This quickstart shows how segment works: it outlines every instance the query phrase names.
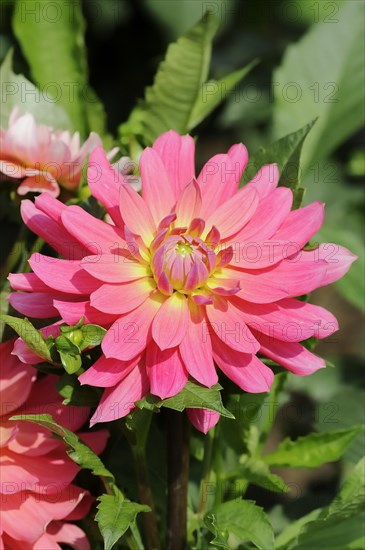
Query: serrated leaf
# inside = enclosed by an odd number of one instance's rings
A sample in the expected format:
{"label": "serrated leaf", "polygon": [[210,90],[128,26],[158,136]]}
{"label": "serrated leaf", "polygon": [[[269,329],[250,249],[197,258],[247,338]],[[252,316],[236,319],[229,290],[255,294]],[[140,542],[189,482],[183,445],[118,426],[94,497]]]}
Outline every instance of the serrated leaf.
{"label": "serrated leaf", "polygon": [[364,426],[356,426],[349,429],[330,432],[314,433],[301,437],[294,441],[287,438],[281,442],[275,451],[262,457],[265,463],[269,465],[276,466],[302,467],[311,468],[319,466],[324,463],[338,460],[342,455],[355,437],[364,430]]}
{"label": "serrated leaf", "polygon": [[275,97],[274,114],[274,130],[276,137],[290,132],[299,124],[303,124],[310,118],[319,117],[319,121],[306,142],[303,152],[303,166],[308,167],[314,162],[326,157],[358,129],[363,125],[364,113],[364,56],[365,52],[363,23],[365,6],[363,2],[351,1],[343,3],[336,13],[336,24],[328,24],[326,21],[313,25],[300,41],[287,48],[280,67],[274,72],[273,80]]}
{"label": "serrated leaf", "polygon": [[127,122],[120,126],[120,134],[123,143],[128,144],[135,135],[141,136],[145,144],[151,144],[157,136],[168,130],[173,129],[182,134],[188,132],[198,124],[223,101],[225,97],[249,71],[252,67],[253,63],[242,69],[238,70],[218,81],[206,82],[208,75],[211,55],[212,41],[218,27],[219,21],[208,11],[197,24],[174,43],[169,46],[164,60],[160,65],[155,77],[153,85],[146,89],[144,99],[132,112]]}
{"label": "serrated leaf", "polygon": [[274,536],[272,527],[265,512],[252,501],[236,499],[222,504],[216,507],[209,513],[205,516],[205,523],[214,535],[222,537],[225,532],[231,533],[237,537],[241,543],[248,541],[252,542],[255,546],[261,550],[272,550],[274,547]]}
{"label": "serrated leaf", "polygon": [[210,80],[207,82],[202,84],[200,92],[197,97],[192,109],[188,127],[185,129],[188,131],[194,128],[208,116],[214,109],[218,107],[228,94],[232,93],[238,84],[252,69],[258,62],[254,61],[245,67],[239,70],[235,71],[219,80]]}
{"label": "serrated leaf", "polygon": [[97,507],[98,511],[95,518],[98,523],[99,528],[104,540],[104,546],[105,550],[111,550],[116,543],[123,535],[131,525],[135,522],[137,514],[141,512],[150,512],[150,507],[125,500],[122,494],[118,491],[115,495],[103,494],[98,499],[99,503]]}
{"label": "serrated leaf", "polygon": [[215,411],[225,417],[234,419],[234,415],[223,406],[220,390],[223,388],[218,384],[217,384],[211,388],[207,388],[191,381],[188,381],[184,388],[176,396],[162,400],[154,396],[150,396],[135,403],[140,408],[146,408],[149,410],[155,410],[163,406],[180,412],[187,408],[203,408]]}
{"label": "serrated leaf", "polygon": [[14,107],[17,106],[21,115],[27,112],[33,114],[39,124],[44,124],[53,128],[66,130],[71,128],[71,122],[66,112],[63,108],[48,100],[42,92],[21,74],[15,74],[12,69],[12,50],[10,50],[3,62],[0,69],[0,80],[2,84],[0,88],[0,101],[1,105],[0,116],[0,125],[3,129],[8,127],[9,116]]}
{"label": "serrated leaf", "polygon": [[58,393],[64,398],[63,405],[70,405],[88,407],[93,407],[98,405],[102,394],[102,389],[90,386],[82,386],[76,377],[65,373],[56,381],[56,386]]}
{"label": "serrated leaf", "polygon": [[344,483],[339,493],[332,502],[327,511],[327,517],[334,516],[344,518],[350,517],[359,514],[364,511],[365,505],[365,458],[363,457],[354,468],[349,476]]}
{"label": "serrated leaf", "polygon": [[278,164],[280,175],[279,185],[288,187],[292,189],[294,194],[294,201],[293,208],[298,208],[302,201],[304,191],[300,186],[300,156],[304,141],[317,120],[313,120],[303,127],[283,137],[266,148],[261,148],[251,156],[244,173],[243,180],[246,183],[255,177],[258,171],[263,165],[275,163]]}
{"label": "serrated leaf", "polygon": [[266,490],[281,493],[288,492],[289,488],[285,483],[278,475],[271,473],[267,465],[258,458],[252,458],[246,457],[243,462],[241,458],[241,463],[233,469],[228,471],[224,474],[224,478],[229,479],[235,478],[244,479],[255,485],[262,487]]}
{"label": "serrated leaf", "polygon": [[87,115],[86,105],[89,100],[88,92],[87,59],[84,38],[85,25],[79,0],[68,3],[61,0],[55,0],[51,3],[54,5],[53,16],[47,10],[48,0],[27,0],[27,9],[36,15],[29,17],[24,17],[24,12],[22,8],[23,0],[17,0],[14,11],[13,20],[13,29],[31,69],[32,76],[41,88],[46,89],[49,96],[63,106],[68,113],[73,124],[73,130],[79,130],[84,138],[88,132]]}
{"label": "serrated leaf", "polygon": [[44,360],[52,362],[50,351],[42,334],[39,330],[37,330],[27,318],[22,319],[4,314],[0,314],[0,321],[2,321],[11,327],[22,339],[31,350]]}
{"label": "serrated leaf", "polygon": [[83,442],[71,431],[55,422],[50,414],[40,414],[38,415],[18,415],[11,417],[11,420],[20,420],[33,422],[46,428],[64,441],[69,448],[67,452],[71,459],[75,461],[81,468],[90,470],[94,475],[106,478],[112,483],[114,483],[114,476],[104,465],[100,458]]}

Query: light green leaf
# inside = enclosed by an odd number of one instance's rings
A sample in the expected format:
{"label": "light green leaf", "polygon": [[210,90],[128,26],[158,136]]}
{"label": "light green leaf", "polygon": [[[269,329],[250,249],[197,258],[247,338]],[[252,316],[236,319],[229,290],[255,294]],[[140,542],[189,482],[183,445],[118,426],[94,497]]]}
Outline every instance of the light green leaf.
{"label": "light green leaf", "polygon": [[268,466],[258,458],[253,458],[245,457],[244,462],[241,458],[241,463],[233,469],[228,471],[223,477],[227,479],[236,478],[243,479],[253,484],[264,488],[269,491],[284,493],[290,489],[279,476],[270,472]]}
{"label": "light green leaf", "polygon": [[72,342],[65,334],[62,334],[55,339],[55,346],[60,356],[61,362],[63,366],[68,374],[73,374],[77,372],[80,368],[82,364],[82,361],[79,347]]}
{"label": "light green leaf", "polygon": [[287,438],[283,440],[275,451],[262,457],[265,463],[269,465],[276,466],[302,467],[311,468],[319,466],[324,463],[338,460],[342,455],[355,437],[364,430],[364,426],[356,426],[352,428],[330,432],[314,433],[301,437],[294,441]]}
{"label": "light green leaf", "polygon": [[0,69],[0,80],[2,84],[0,88],[0,101],[1,105],[0,116],[0,125],[4,128],[8,127],[9,116],[14,107],[17,106],[21,115],[29,112],[35,116],[37,123],[41,123],[56,129],[70,129],[71,125],[70,120],[65,110],[59,106],[41,91],[22,75],[16,75],[12,69],[12,51],[10,51],[5,58]]}
{"label": "light green leaf", "polygon": [[362,126],[364,118],[364,73],[363,68],[365,63],[364,28],[364,2],[351,1],[343,3],[336,15],[337,22],[333,24],[325,22],[315,24],[298,43],[294,44],[287,49],[280,67],[274,72],[273,83],[275,96],[274,115],[274,133],[276,137],[291,132],[300,125],[304,125],[308,119],[319,116],[319,121],[305,144],[303,152],[303,165],[306,169],[314,162],[326,157],[358,129]]}
{"label": "light green leaf", "polygon": [[2,321],[11,327],[22,339],[30,349],[43,359],[49,362],[52,362],[50,351],[42,334],[39,330],[37,330],[27,318],[22,319],[4,314],[0,314],[0,321]]}
{"label": "light green leaf", "polygon": [[223,388],[218,384],[211,388],[207,388],[191,381],[188,381],[184,388],[176,396],[162,400],[154,396],[150,396],[141,400],[136,402],[137,406],[142,409],[155,410],[163,406],[180,412],[187,408],[205,408],[217,412],[225,417],[234,419],[234,415],[223,406],[220,390]]}
{"label": "light green leaf", "polygon": [[301,128],[289,134],[275,142],[267,148],[260,148],[250,159],[247,167],[244,173],[243,181],[246,183],[256,176],[258,171],[263,165],[274,163],[278,164],[280,175],[279,185],[285,186],[291,188],[294,194],[294,208],[298,208],[301,203],[304,191],[300,186],[300,156],[304,141],[312,128],[316,121],[313,120]]}
{"label": "light green leaf", "polygon": [[[241,543],[248,541],[252,542],[256,547],[262,550],[270,550],[274,548],[274,536],[272,527],[263,509],[255,505],[254,501],[236,499],[222,504],[216,507],[209,513],[205,516],[205,524],[213,533],[216,536],[222,537],[226,531],[231,534],[237,537]],[[214,541],[215,545],[218,542]],[[230,549],[230,546],[225,547]]]}
{"label": "light green leaf", "polygon": [[98,325],[92,324],[86,324],[81,327],[80,330],[82,334],[82,339],[79,345],[81,350],[83,350],[89,347],[94,347],[100,345],[103,339],[103,338],[107,331],[102,327]]}
{"label": "light green leaf", "polygon": [[361,513],[364,511],[365,501],[365,458],[363,457],[357,464],[343,485],[339,493],[328,508],[327,517],[334,516],[343,518],[347,518]]}
{"label": "light green leaf", "polygon": [[69,446],[68,454],[81,468],[90,470],[94,475],[104,477],[114,484],[114,476],[104,465],[100,458],[84,443],[80,440],[76,434],[64,427],[56,423],[50,414],[40,414],[38,415],[17,415],[12,417],[11,420],[20,420],[33,422],[42,426],[49,430],[64,441]]}
{"label": "light green leaf", "polygon": [[235,89],[237,85],[251,70],[257,63],[255,60],[245,67],[232,73],[218,81],[214,80],[211,80],[203,84],[194,104],[191,113],[188,127],[185,129],[190,130],[195,127],[206,118],[214,109],[218,107],[223,100]]}
{"label": "light green leaf", "polygon": [[131,525],[135,523],[137,514],[141,512],[150,512],[150,507],[125,500],[122,494],[118,491],[115,495],[103,494],[98,499],[99,503],[97,507],[98,509],[95,519],[98,523],[99,528],[104,540],[104,546],[105,550],[110,550],[123,535]]}
{"label": "light green leaf", "polygon": [[94,99],[89,97],[88,92],[87,59],[84,38],[85,26],[82,13],[80,1],[64,2],[64,0],[53,0],[52,5],[46,0],[27,0],[27,13],[33,12],[34,16],[24,17],[24,0],[18,0],[15,5],[13,21],[14,32],[21,46],[24,55],[30,66],[33,79],[51,98],[55,99],[68,113],[73,124],[73,130],[79,130],[84,138],[88,132],[86,104]]}

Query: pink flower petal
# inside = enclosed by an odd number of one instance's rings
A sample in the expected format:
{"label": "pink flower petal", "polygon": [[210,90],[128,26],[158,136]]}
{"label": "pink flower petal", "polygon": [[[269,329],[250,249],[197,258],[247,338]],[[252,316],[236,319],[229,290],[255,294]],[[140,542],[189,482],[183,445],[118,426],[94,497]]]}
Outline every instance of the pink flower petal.
{"label": "pink flower petal", "polygon": [[215,337],[213,339],[213,346],[214,358],[220,368],[228,378],[229,378],[243,390],[252,393],[257,393],[268,392],[274,379],[274,373],[254,355],[239,352],[231,348]]}
{"label": "pink flower petal", "polygon": [[259,169],[259,170],[252,180],[245,186],[246,188],[255,189],[261,199],[265,198],[268,195],[275,189],[279,181],[280,176],[277,164],[268,164]]}
{"label": "pink flower petal", "polygon": [[53,303],[53,298],[52,294],[34,292],[30,293],[18,292],[10,293],[7,298],[14,309],[15,309],[23,315],[35,318],[50,318],[58,316],[58,312]]}
{"label": "pink flower petal", "polygon": [[142,304],[156,287],[154,279],[146,277],[145,278],[119,285],[103,284],[90,295],[90,303],[92,307],[108,314],[119,314],[128,313]]}
{"label": "pink flower petal", "polygon": [[207,305],[206,310],[210,325],[211,335],[215,334],[227,345],[237,351],[245,353],[256,353],[259,349],[259,344],[247,326],[240,311],[227,299],[216,297],[213,305]]}
{"label": "pink flower petal", "polygon": [[145,201],[135,190],[128,186],[125,185],[120,187],[120,208],[123,220],[125,224],[131,232],[141,237],[146,245],[149,246],[154,237],[154,234],[156,230],[156,226],[154,222],[150,211]]}
{"label": "pink flower petal", "polygon": [[161,305],[166,298],[159,294],[155,294],[147,300],[139,307],[117,320],[108,331],[103,340],[102,345],[102,350],[107,358],[116,358],[124,361],[128,361],[142,352],[146,346],[151,337],[151,326],[153,319]]}
{"label": "pink flower petal", "polygon": [[41,281],[34,273],[9,273],[8,279],[11,285],[14,290],[19,290],[29,292],[46,292],[54,294],[54,290]]}
{"label": "pink flower petal", "polygon": [[55,290],[75,295],[86,295],[96,290],[100,285],[100,281],[96,280],[82,269],[80,268],[78,260],[64,260],[43,255],[39,253],[34,253],[29,260],[29,264],[36,275],[47,285]]}
{"label": "pink flower petal", "polygon": [[135,402],[139,400],[146,395],[149,389],[149,382],[144,365],[138,365],[114,388],[110,388],[105,391],[99,405],[90,421],[91,425],[102,422],[114,421],[127,415],[135,406]]}
{"label": "pink flower petal", "polygon": [[152,337],[161,350],[178,346],[185,336],[188,324],[188,307],[187,298],[183,295],[176,292],[165,301],[159,309],[153,321],[152,328]]}
{"label": "pink flower petal", "polygon": [[80,263],[80,265],[84,270],[97,279],[109,283],[121,283],[133,281],[151,275],[151,271],[147,266],[131,260],[121,255],[113,254],[103,254],[99,256],[86,256]]}
{"label": "pink flower petal", "polygon": [[[169,214],[176,201],[175,196],[175,186],[170,182],[170,178],[160,157],[154,149],[148,147],[142,152],[139,163],[142,180],[142,196],[149,208],[157,228],[162,219]],[[156,188],[156,182],[158,182],[158,188]]]}
{"label": "pink flower petal", "polygon": [[106,358],[105,356],[101,356],[93,365],[78,377],[80,383],[99,387],[110,387],[114,386],[127,376],[132,369],[136,366],[140,359],[139,355],[128,361],[123,361],[113,358]]}
{"label": "pink flower petal", "polygon": [[110,325],[115,321],[118,316],[101,312],[92,307],[91,306],[89,301],[75,302],[69,302],[56,299],[52,301],[54,306],[57,309],[64,322],[68,324],[75,324],[79,322],[82,317],[85,317],[85,323],[98,324],[106,327]]}
{"label": "pink flower petal", "polygon": [[324,204],[318,201],[299,209],[290,212],[273,237],[273,240],[288,240],[293,242],[297,245],[298,249],[302,248],[317,232],[323,224],[324,218]]}
{"label": "pink flower petal", "polygon": [[147,373],[150,381],[150,392],[158,396],[163,399],[173,396],[180,392],[184,387],[188,379],[188,375],[179,353],[178,348],[172,348],[162,351],[158,347],[152,340],[147,347],[146,362]]}
{"label": "pink flower petal", "polygon": [[212,356],[211,338],[209,333],[210,327],[205,317],[204,310],[201,306],[197,306],[194,302],[189,300],[189,319],[186,333],[179,346],[180,352],[186,368],[191,376],[196,380],[205,386],[210,387],[217,383],[218,379]]}
{"label": "pink flower petal", "polygon": [[190,135],[180,136],[175,130],[171,130],[159,136],[153,144],[153,148],[159,155],[163,162],[172,184],[175,191],[175,198],[177,198],[181,192],[191,181],[195,175],[195,141]]}
{"label": "pink flower petal", "polygon": [[214,411],[207,409],[191,408],[186,409],[188,417],[190,421],[196,429],[205,434],[219,422],[220,414]]}
{"label": "pink flower petal", "polygon": [[32,368],[21,363],[18,358],[11,354],[15,340],[13,339],[0,345],[0,370],[1,374],[0,379],[1,415],[6,415],[17,409],[25,402],[29,395],[31,390],[31,383],[35,380],[36,374]]}
{"label": "pink flower petal", "polygon": [[177,218],[176,223],[179,226],[184,226],[188,227],[193,219],[197,218],[200,214],[200,210],[202,202],[200,188],[198,184],[194,178],[183,190],[180,195],[177,202],[176,207],[176,214]]}

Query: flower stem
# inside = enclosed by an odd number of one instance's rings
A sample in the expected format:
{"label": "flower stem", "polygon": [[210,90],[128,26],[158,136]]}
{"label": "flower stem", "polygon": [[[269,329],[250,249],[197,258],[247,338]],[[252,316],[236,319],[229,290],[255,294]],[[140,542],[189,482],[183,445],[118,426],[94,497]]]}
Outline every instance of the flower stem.
{"label": "flower stem", "polygon": [[167,454],[168,476],[167,519],[167,539],[166,550],[184,550],[186,547],[187,533],[187,497],[189,466],[189,426],[186,415],[173,410],[166,410],[167,432]]}
{"label": "flower stem", "polygon": [[207,491],[209,483],[211,479],[212,460],[213,454],[213,446],[214,440],[215,428],[210,429],[205,437],[204,448],[204,457],[203,466],[202,479],[200,487],[200,496],[198,508],[197,512],[199,516],[203,516],[206,510],[207,502]]}

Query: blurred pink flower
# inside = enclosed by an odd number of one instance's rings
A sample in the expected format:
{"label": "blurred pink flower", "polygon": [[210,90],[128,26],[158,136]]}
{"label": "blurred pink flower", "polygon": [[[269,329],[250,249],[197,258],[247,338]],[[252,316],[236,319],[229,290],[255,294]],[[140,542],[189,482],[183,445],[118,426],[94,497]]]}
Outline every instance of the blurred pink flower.
{"label": "blurred pink flower", "polygon": [[[78,132],[72,135],[67,131],[54,131],[49,127],[42,124],[37,124],[32,114],[28,113],[19,116],[19,111],[16,106],[10,114],[8,129],[0,128],[0,171],[7,178],[23,179],[17,190],[19,195],[24,195],[30,192],[41,192],[46,191],[54,196],[58,196],[60,191],[59,185],[74,192],[79,185],[83,166],[87,155],[91,153],[96,147],[101,145],[101,139],[96,133],[92,132],[84,144],[80,147],[80,136]],[[114,148],[107,156],[111,159],[116,153],[119,148]]]}
{"label": "blurred pink flower", "polygon": [[[269,391],[274,376],[272,371],[256,354],[261,353],[297,375],[307,375],[325,366],[325,361],[307,350],[300,342],[311,337],[324,338],[339,329],[335,317],[323,308],[294,298],[341,278],[356,257],[345,248],[328,243],[311,250],[302,249],[323,224],[323,204],[316,202],[292,211],[292,190],[278,186],[279,174],[276,164],[263,166],[252,181],[240,189],[239,184],[248,159],[246,148],[241,143],[209,160],[195,180],[194,139],[171,131],[159,136],[152,148],[144,149],[140,161],[142,197],[129,186],[123,176],[114,173],[100,147],[91,154],[88,177],[91,193],[105,205],[112,222],[107,223],[94,218],[78,206],[66,206],[48,195],[37,197],[35,203],[22,201],[22,217],[29,228],[52,245],[66,259],[56,259],[35,253],[29,261],[34,273],[10,275],[11,286],[20,292],[10,294],[10,304],[25,315],[43,318],[61,317],[66,323],[74,324],[84,315],[86,323],[97,323],[108,329],[102,344],[103,356],[80,377],[80,383],[107,388],[91,423],[112,420],[127,415],[137,401],[149,392],[163,399],[176,395],[190,378],[209,388],[219,381],[216,366],[243,390],[255,393]],[[201,421],[207,427],[207,413],[203,411]],[[95,179],[95,166],[100,176]]]}
{"label": "blurred pink flower", "polygon": [[[51,432],[35,424],[24,421],[9,421],[10,416],[21,414],[51,414],[55,421],[74,431],[80,428],[88,418],[89,410],[83,407],[63,406],[54,385],[56,377],[49,375],[37,379],[36,370],[28,364],[20,362],[18,358],[11,354],[15,341],[10,341],[0,345],[0,383],[1,413],[0,418],[1,512],[0,547],[9,550],[46,550],[61,549],[60,543],[65,543],[78,550],[88,550],[90,547],[85,534],[78,526],[68,522],[82,518],[87,514],[93,499],[87,491],[71,483],[80,469],[67,455],[64,443],[52,436]],[[83,440],[97,452],[101,452],[106,442],[107,432],[100,431],[95,433],[80,434]]]}

